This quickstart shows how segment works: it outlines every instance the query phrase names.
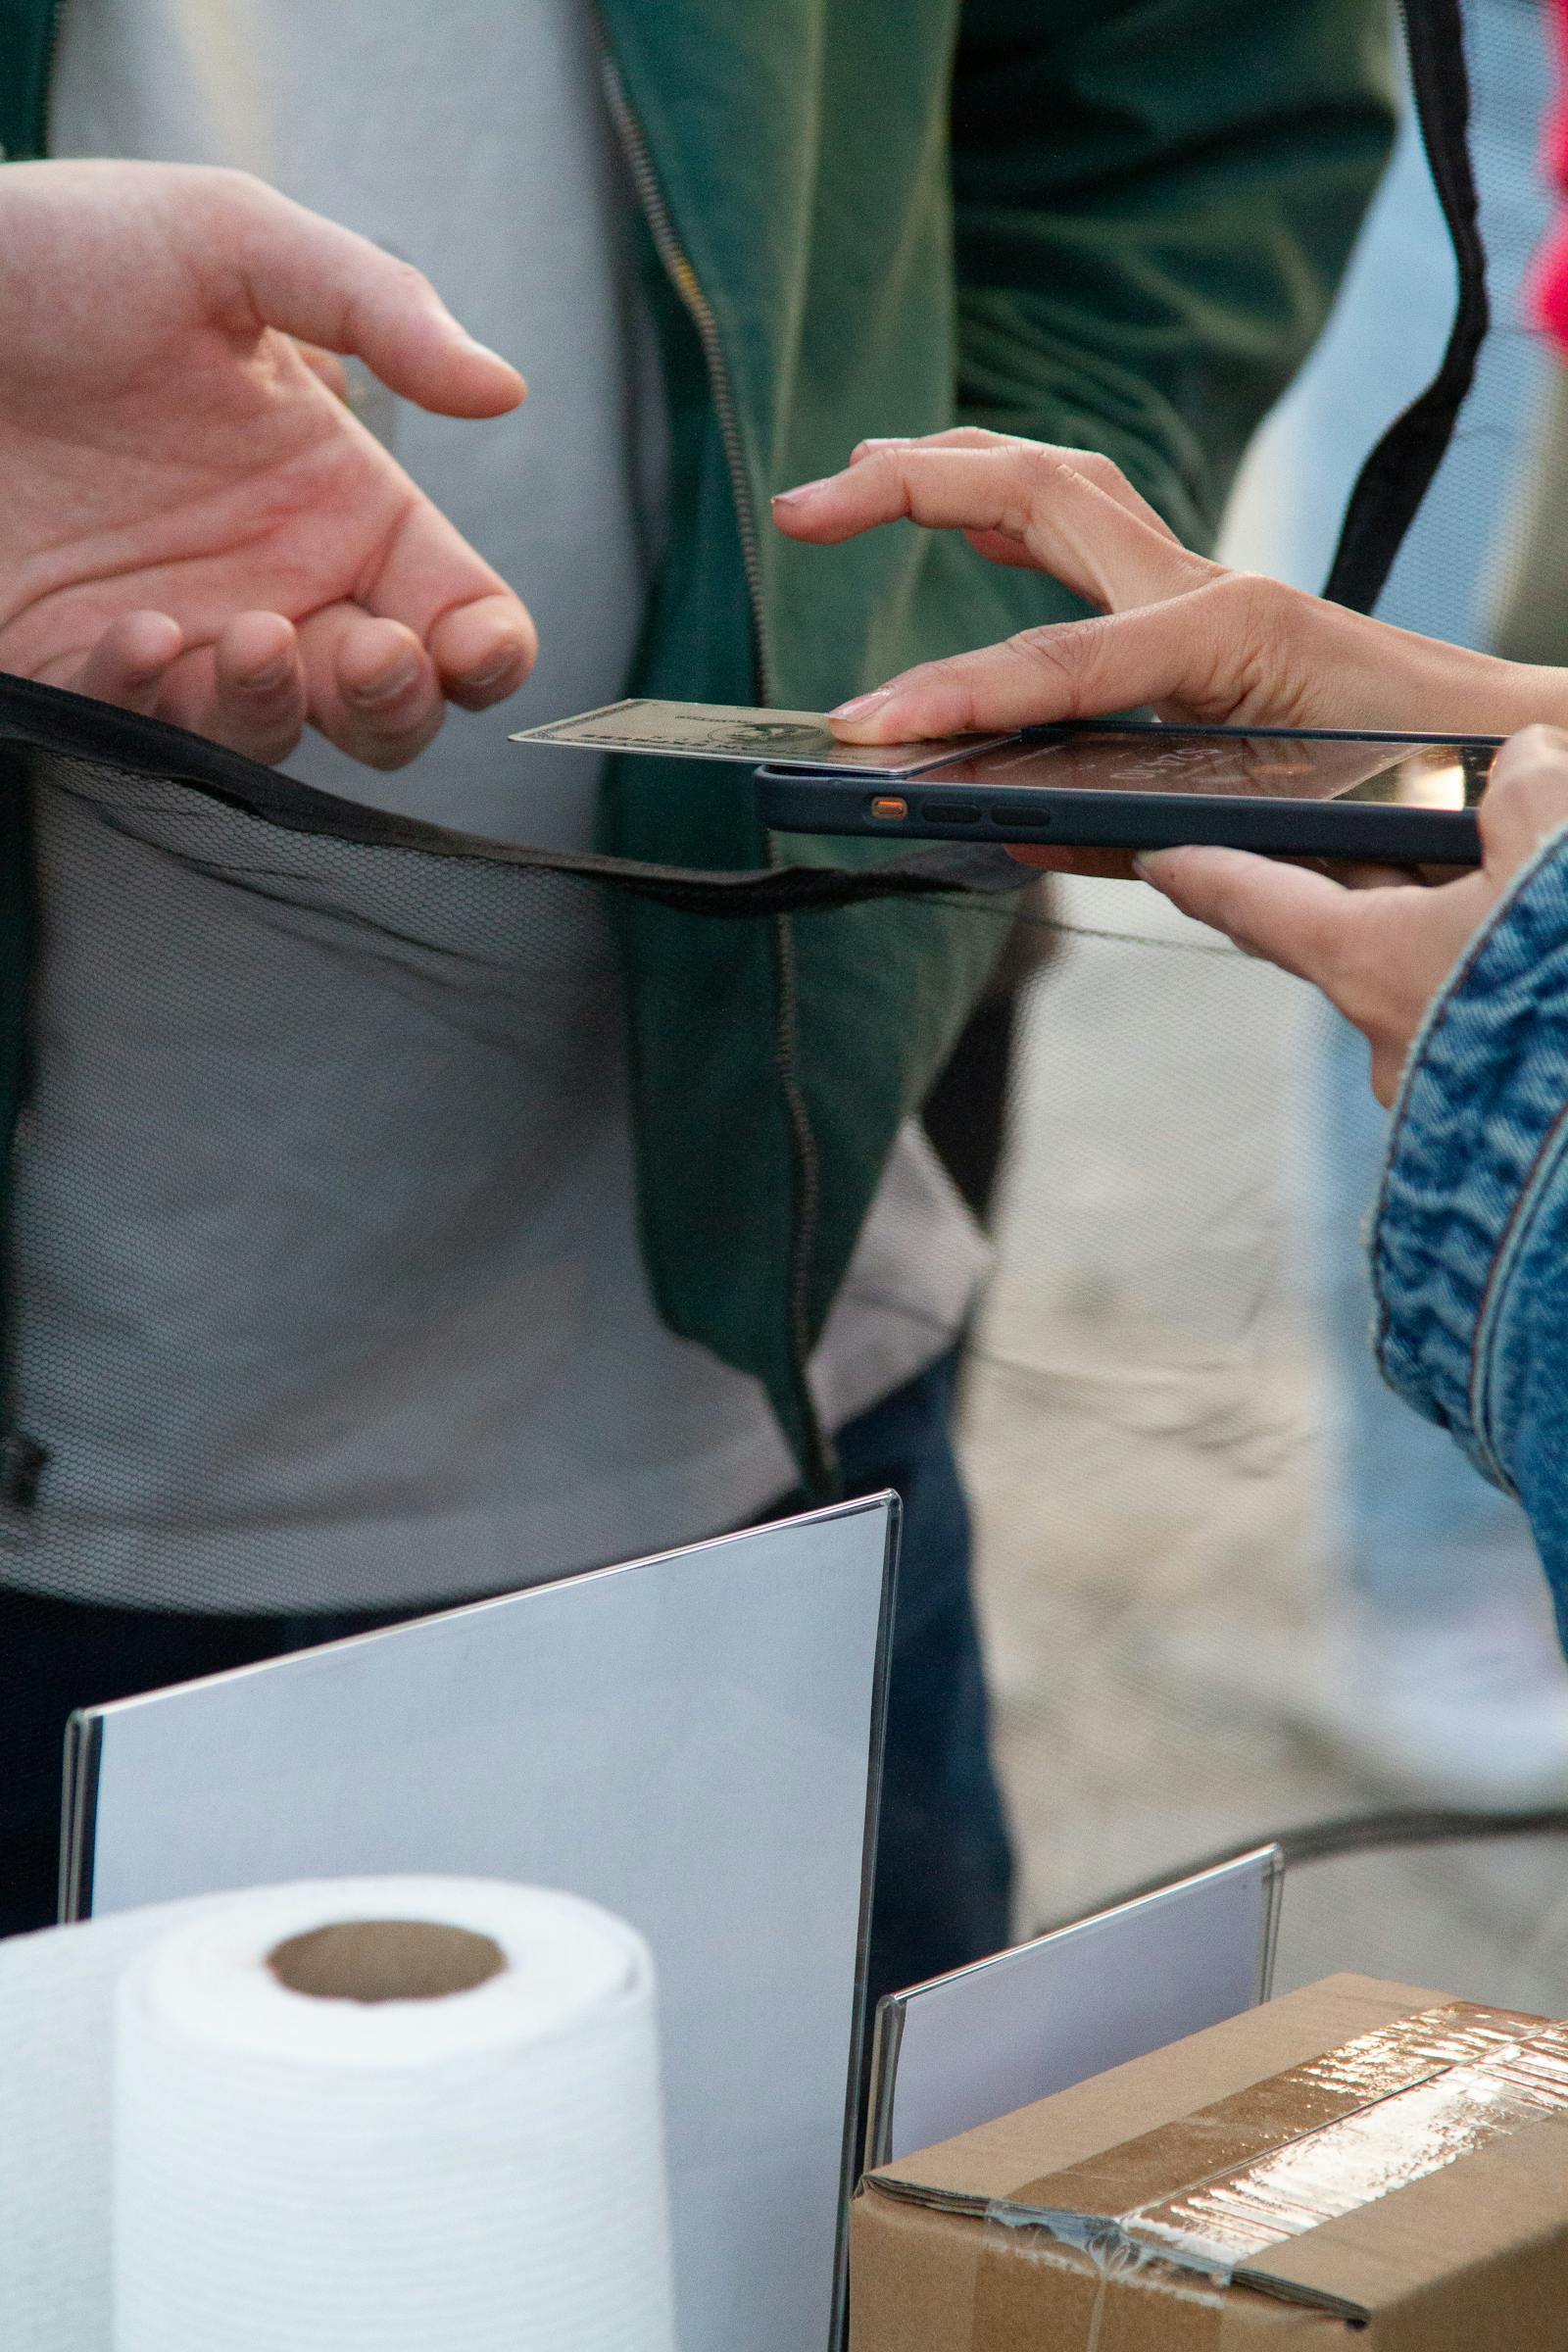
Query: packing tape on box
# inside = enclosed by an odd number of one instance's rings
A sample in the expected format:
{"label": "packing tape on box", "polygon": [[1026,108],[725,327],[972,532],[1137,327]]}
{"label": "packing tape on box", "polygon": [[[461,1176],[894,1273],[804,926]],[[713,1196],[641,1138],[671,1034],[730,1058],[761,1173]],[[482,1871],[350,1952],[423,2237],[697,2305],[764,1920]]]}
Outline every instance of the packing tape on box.
{"label": "packing tape on box", "polygon": [[1169,2306],[1169,2342],[1187,2352],[1224,2352],[1233,2286],[1249,2287],[1357,2323],[1368,2316],[1360,2306],[1292,2283],[1287,2265],[1258,2258],[1547,2116],[1568,2117],[1568,2026],[1454,2002],[1401,2018],[1226,2099],[1056,2174],[1031,2180],[987,2207],[976,2278],[973,2340],[982,2345],[1027,2339],[1033,2261],[1054,2266],[1054,2341],[1100,2352],[1113,2287],[1157,2283]]}
{"label": "packing tape on box", "polygon": [[304,1884],[177,1903],[0,1942],[0,2344],[8,2352],[496,2352],[535,2343],[557,2352],[673,2352],[670,2260],[652,1959],[635,1931],[597,1907],[561,1893],[478,1880],[385,1878]]}

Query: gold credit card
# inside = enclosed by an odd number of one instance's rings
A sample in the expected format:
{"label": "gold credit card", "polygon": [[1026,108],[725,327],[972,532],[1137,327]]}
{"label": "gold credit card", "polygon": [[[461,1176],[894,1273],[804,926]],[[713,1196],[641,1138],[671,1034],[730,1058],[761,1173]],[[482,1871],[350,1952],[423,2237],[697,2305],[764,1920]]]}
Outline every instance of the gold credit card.
{"label": "gold credit card", "polygon": [[697,758],[823,773],[857,774],[892,779],[915,776],[962,756],[1013,740],[1012,734],[972,734],[920,743],[862,746],[843,744],[831,732],[823,715],[815,712],[632,698],[512,735],[513,742],[556,745],[600,753],[635,753],[677,758]]}

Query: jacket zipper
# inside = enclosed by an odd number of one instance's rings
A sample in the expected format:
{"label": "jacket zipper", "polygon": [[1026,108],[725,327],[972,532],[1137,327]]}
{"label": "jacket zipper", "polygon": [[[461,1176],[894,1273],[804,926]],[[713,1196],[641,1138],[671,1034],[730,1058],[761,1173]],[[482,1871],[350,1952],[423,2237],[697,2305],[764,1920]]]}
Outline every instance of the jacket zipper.
{"label": "jacket zipper", "polygon": [[769,668],[756,508],[747,471],[728,368],[713,314],[691,263],[680,244],[653,166],[645,134],[628,98],[619,69],[601,23],[597,31],[607,100],[640,206],[647,218],[661,263],[697,331],[717,417],[735,503],[751,610],[754,658],[760,700],[765,705],[770,699]]}
{"label": "jacket zipper", "polygon": [[[654,167],[644,131],[632,106],[603,22],[595,10],[595,29],[607,101],[633,185],[662,265],[698,336],[730,476],[751,613],[754,665],[760,702],[771,700],[771,680],[756,511],[727,363],[715,318],[695,270],[678,238]],[[820,1159],[798,1065],[798,965],[789,916],[772,918],[778,987],[773,1057],[789,1123],[797,1185],[797,1218],[792,1242],[789,1301],[793,1375],[806,1442],[808,1479],[814,1492],[831,1491],[838,1476],[836,1451],[819,1419],[809,1386],[809,1275],[814,1260],[820,1205]],[[780,855],[774,835],[766,842],[769,864],[777,864]]]}

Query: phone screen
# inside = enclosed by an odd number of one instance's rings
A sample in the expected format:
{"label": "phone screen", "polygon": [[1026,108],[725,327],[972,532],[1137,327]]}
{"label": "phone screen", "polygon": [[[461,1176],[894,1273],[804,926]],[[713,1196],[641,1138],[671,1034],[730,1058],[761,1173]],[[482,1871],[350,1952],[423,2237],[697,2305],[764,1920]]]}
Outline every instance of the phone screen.
{"label": "phone screen", "polygon": [[925,780],[927,785],[957,783],[1109,792],[1179,794],[1319,802],[1331,799],[1454,811],[1474,808],[1481,797],[1494,753],[1489,745],[1378,743],[1366,738],[1320,739],[1241,734],[1218,737],[1173,727],[1135,732],[1085,727],[1054,739],[1015,744],[952,762]]}

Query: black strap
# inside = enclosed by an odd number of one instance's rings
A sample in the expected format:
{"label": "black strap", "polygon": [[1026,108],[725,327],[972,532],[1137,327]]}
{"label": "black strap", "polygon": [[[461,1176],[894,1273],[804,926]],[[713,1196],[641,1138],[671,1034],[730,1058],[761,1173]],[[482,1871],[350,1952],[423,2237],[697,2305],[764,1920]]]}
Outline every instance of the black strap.
{"label": "black strap", "polygon": [[5,789],[25,778],[29,755],[82,760],[95,770],[171,782],[286,830],[377,848],[412,850],[426,856],[483,861],[588,882],[683,912],[722,919],[753,919],[826,911],[895,898],[1006,896],[1036,878],[1000,844],[931,844],[868,864],[787,863],[744,870],[691,868],[492,841],[322,792],[178,728],[56,688],[0,672],[0,804],[18,797]]}
{"label": "black strap", "polygon": [[1458,296],[1455,316],[1441,366],[1432,382],[1391,426],[1366,460],[1351,495],[1324,594],[1354,611],[1370,612],[1378,601],[1400,547],[1448,446],[1490,324],[1486,255],[1478,221],[1478,199],[1469,148],[1470,95],[1461,0],[1402,0],[1413,97],[1425,152],[1458,264]]}

